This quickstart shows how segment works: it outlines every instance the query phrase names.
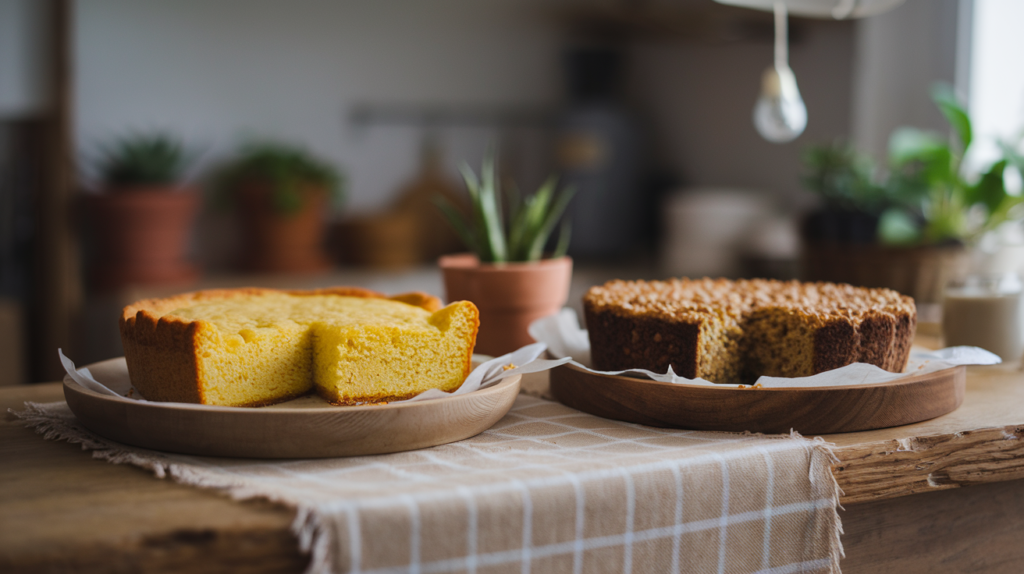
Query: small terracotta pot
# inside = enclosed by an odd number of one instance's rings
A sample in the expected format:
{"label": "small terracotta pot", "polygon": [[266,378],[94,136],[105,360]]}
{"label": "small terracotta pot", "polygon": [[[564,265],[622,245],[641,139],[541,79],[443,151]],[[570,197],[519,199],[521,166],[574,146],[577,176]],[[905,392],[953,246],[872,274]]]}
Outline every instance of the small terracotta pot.
{"label": "small terracotta pot", "polygon": [[480,310],[480,328],[474,352],[495,356],[502,355],[534,342],[526,330],[535,319],[557,313],[567,301],[572,272],[572,261],[569,257],[525,263],[481,264],[475,255],[468,254],[442,256],[439,261],[444,277],[447,301],[466,300],[473,302]]}
{"label": "small terracotta pot", "polygon": [[276,273],[298,273],[322,271],[332,266],[324,251],[326,222],[324,217],[328,201],[328,193],[318,186],[307,186],[301,190],[301,206],[299,210],[291,213],[282,213],[274,207],[269,186],[258,182],[249,182],[236,189],[235,199],[238,203],[244,245],[240,264],[249,271]]}
{"label": "small terracotta pot", "polygon": [[198,276],[198,269],[187,260],[189,239],[199,206],[199,194],[193,189],[171,189],[159,187],[141,187],[113,191],[85,198],[85,205],[92,221],[96,262],[91,273],[91,282],[98,290],[110,290],[134,284],[169,284],[193,282]]}

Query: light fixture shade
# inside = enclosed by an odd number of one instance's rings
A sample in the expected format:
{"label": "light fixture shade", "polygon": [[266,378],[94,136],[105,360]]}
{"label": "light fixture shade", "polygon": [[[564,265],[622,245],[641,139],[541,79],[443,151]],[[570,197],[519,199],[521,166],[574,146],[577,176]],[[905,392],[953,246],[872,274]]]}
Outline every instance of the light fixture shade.
{"label": "light fixture shade", "polygon": [[[886,12],[903,3],[904,0],[783,0],[790,15],[802,17],[837,19],[868,17]],[[772,12],[776,0],[714,0],[721,4]]]}

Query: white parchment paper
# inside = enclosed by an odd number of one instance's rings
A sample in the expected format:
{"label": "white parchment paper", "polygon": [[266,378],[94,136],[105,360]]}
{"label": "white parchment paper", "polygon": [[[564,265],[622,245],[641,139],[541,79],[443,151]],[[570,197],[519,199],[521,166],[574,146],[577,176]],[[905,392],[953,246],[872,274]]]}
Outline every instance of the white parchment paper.
{"label": "white parchment paper", "polygon": [[[807,377],[788,378],[762,376],[754,383],[765,388],[787,388],[836,386],[883,383],[914,375],[929,373],[960,365],[993,365],[1001,362],[999,356],[980,348],[960,346],[933,351],[913,348],[905,373],[891,373],[871,364],[855,363],[841,368]],[[589,339],[586,330],[581,328],[575,310],[565,307],[557,314],[542,318],[530,325],[529,333],[537,341],[546,344],[551,355],[560,358],[572,357],[572,364],[597,374],[639,376],[666,383],[705,385],[729,388],[745,387],[745,385],[720,385],[699,378],[690,379],[676,375],[669,367],[668,373],[657,373],[642,369],[609,372],[592,370]]]}
{"label": "white parchment paper", "polygon": [[[433,388],[405,401],[414,401],[442,398],[469,393],[492,386],[510,376],[544,371],[569,362],[572,358],[566,357],[553,360],[541,359],[547,347],[542,343],[534,343],[507,354],[494,358],[488,358],[474,369],[458,389],[450,393]],[[87,367],[77,369],[73,361],[58,349],[60,359],[69,377],[82,386],[98,393],[122,400],[146,402],[136,388],[126,395],[115,392],[96,379]],[[189,405],[197,408],[204,405]],[[389,401],[395,403],[404,401]]]}

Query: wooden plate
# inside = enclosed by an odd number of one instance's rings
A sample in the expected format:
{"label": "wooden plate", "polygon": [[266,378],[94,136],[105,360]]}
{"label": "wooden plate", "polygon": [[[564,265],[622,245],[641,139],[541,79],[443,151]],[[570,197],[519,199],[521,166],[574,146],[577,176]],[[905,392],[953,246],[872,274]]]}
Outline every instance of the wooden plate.
{"label": "wooden plate", "polygon": [[[347,407],[334,406],[313,395],[263,408],[223,407],[123,400],[94,392],[64,377],[64,393],[68,405],[84,426],[96,434],[121,443],[162,451],[196,455],[253,458],[316,458],[380,454],[425,448],[469,438],[489,428],[507,413],[518,395],[521,376],[510,376],[492,387],[465,394],[439,399],[388,404]],[[95,378],[117,392],[126,392],[130,384],[124,357],[87,365]]]}
{"label": "wooden plate", "polygon": [[955,410],[963,402],[967,367],[960,366],[880,384],[782,389],[743,389],[667,383],[623,376],[598,375],[567,363],[553,369],[550,376],[551,394],[565,405],[602,417],[653,426],[704,430],[785,433],[792,429],[805,434],[824,434],[858,431],[905,425],[937,417]]}

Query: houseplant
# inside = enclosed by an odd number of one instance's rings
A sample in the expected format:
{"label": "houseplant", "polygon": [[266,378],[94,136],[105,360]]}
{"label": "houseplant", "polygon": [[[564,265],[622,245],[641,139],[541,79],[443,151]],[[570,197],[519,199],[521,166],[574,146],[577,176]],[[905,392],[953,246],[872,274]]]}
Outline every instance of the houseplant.
{"label": "houseplant", "polygon": [[1024,162],[1011,146],[1002,145],[1003,155],[975,179],[968,174],[962,161],[973,140],[971,121],[949,88],[937,86],[931,97],[953,129],[953,139],[908,127],[894,131],[890,139],[888,174],[880,175],[868,159],[843,144],[814,147],[805,154],[804,163],[809,169],[803,184],[820,195],[824,205],[804,220],[803,276],[807,279],[848,282],[862,285],[890,287],[913,296],[920,302],[938,302],[945,281],[967,272],[973,261],[977,265],[980,244],[1015,216],[1023,198],[1008,193],[1003,175],[1008,166],[1024,167]]}
{"label": "houseplant", "polygon": [[565,255],[570,235],[569,221],[562,222],[556,246],[549,257],[544,257],[547,243],[573,195],[572,189],[557,190],[557,180],[551,177],[532,195],[524,198],[511,184],[505,193],[499,182],[492,153],[488,153],[484,159],[479,179],[467,165],[462,172],[470,197],[470,214],[463,214],[447,199],[439,196],[435,202],[465,245],[473,253],[444,256],[438,260],[443,273],[447,300],[472,300],[480,310],[481,325],[476,348],[477,352],[490,355],[501,355],[533,342],[527,331],[529,324],[539,318],[557,312],[567,301],[573,262]]}
{"label": "houseplant", "polygon": [[974,246],[987,234],[993,231],[1013,217],[1014,207],[1024,202],[1024,196],[1009,194],[1003,174],[1009,166],[1024,168],[1024,160],[1011,146],[1001,142],[1002,157],[993,163],[974,181],[965,170],[963,161],[973,141],[973,132],[970,118],[950,89],[939,85],[933,91],[932,98],[953,129],[954,138],[950,138],[912,128],[902,128],[894,132],[890,140],[890,174],[887,186],[892,205],[880,217],[879,239],[890,244],[940,244],[954,242]]}
{"label": "houseplant", "polygon": [[102,146],[94,163],[100,180],[99,193],[85,196],[85,206],[90,216],[95,261],[91,271],[91,283],[99,290],[109,290],[132,284],[183,283],[193,280],[199,275],[196,267],[187,261],[188,244],[199,205],[199,194],[195,188],[181,183],[182,175],[190,160],[190,156],[179,141],[165,133],[153,132],[127,135]]}
{"label": "houseplant", "polygon": [[299,147],[274,141],[247,144],[236,159],[224,167],[215,178],[221,204],[233,204],[239,213],[244,249],[241,259],[242,266],[248,270],[262,272],[310,272],[329,268],[330,262],[324,251],[324,244],[327,210],[331,204],[340,202],[342,195],[338,170]]}

